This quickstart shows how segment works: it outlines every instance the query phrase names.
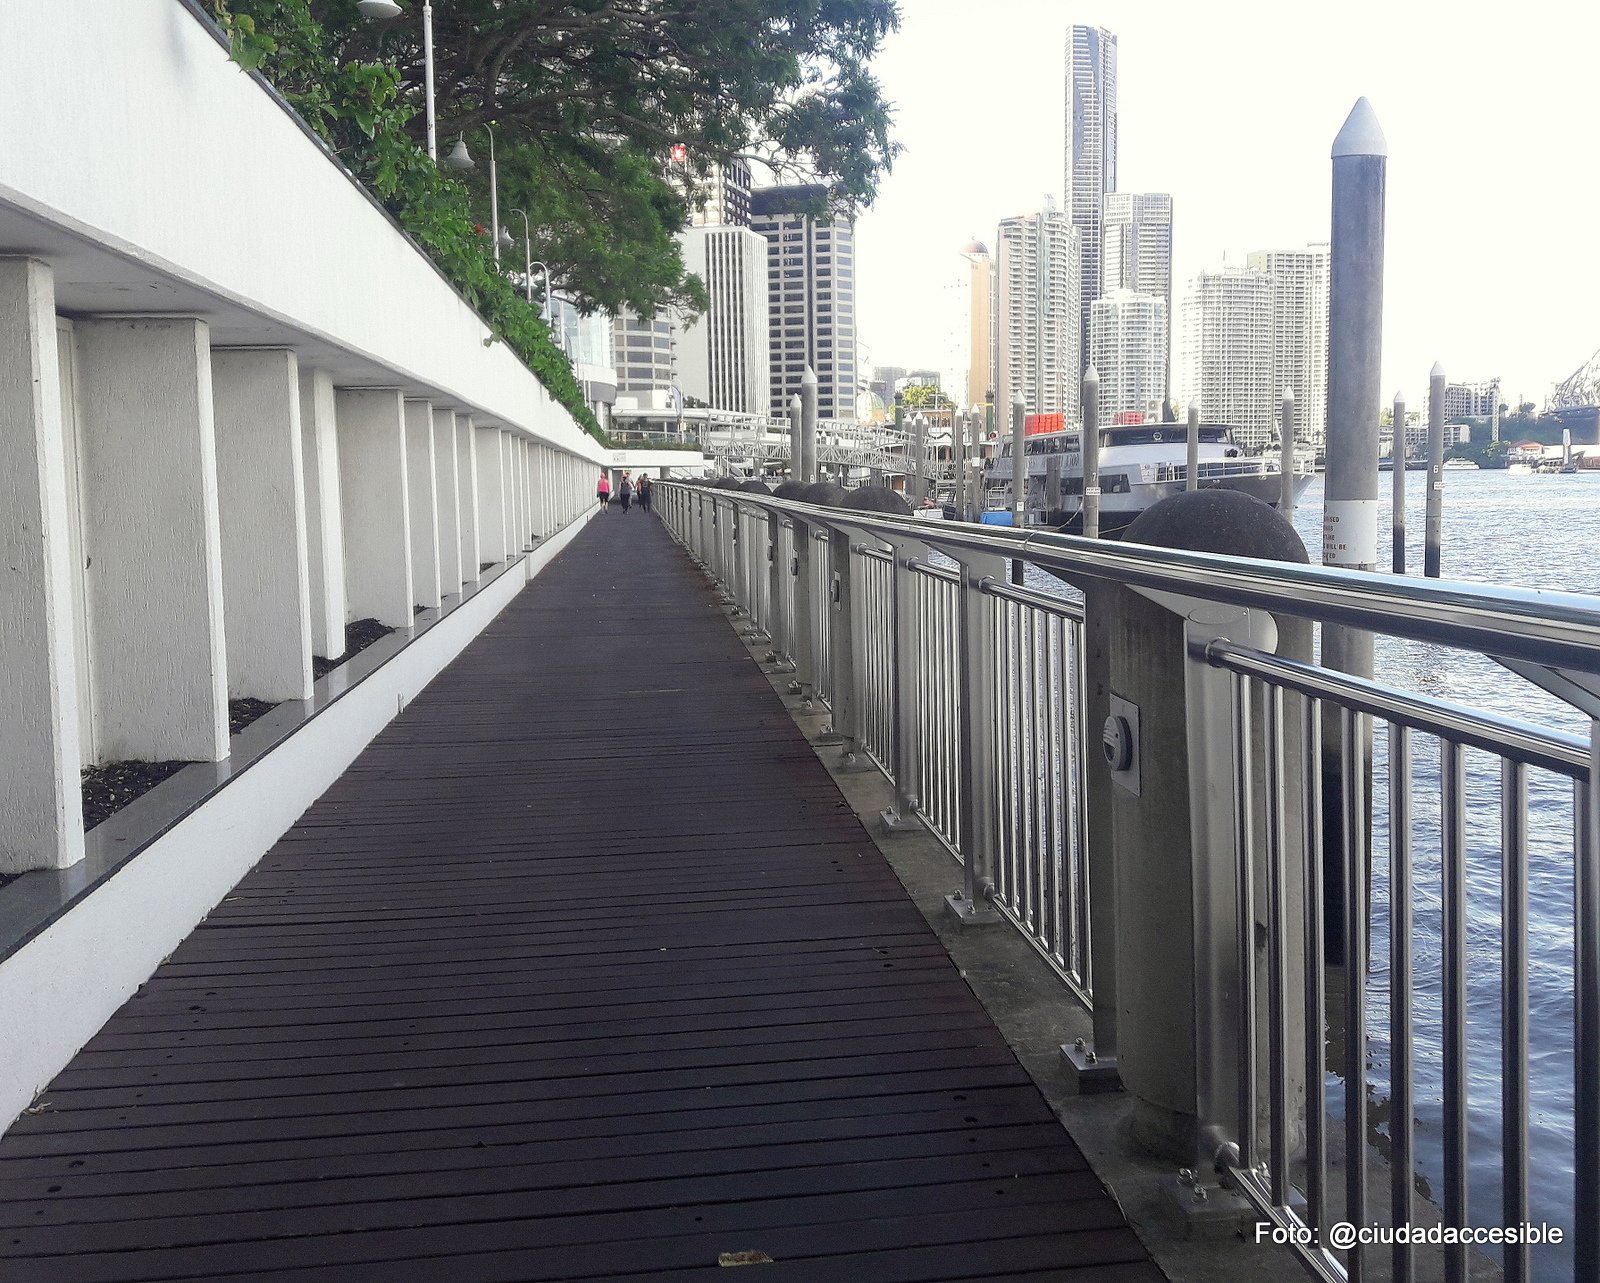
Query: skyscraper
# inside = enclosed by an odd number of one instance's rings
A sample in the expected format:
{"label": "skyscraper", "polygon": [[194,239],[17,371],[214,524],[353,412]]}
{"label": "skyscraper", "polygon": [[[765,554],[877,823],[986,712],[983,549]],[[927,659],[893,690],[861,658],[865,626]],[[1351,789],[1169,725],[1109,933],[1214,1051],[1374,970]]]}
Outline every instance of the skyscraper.
{"label": "skyscraper", "polygon": [[1109,193],[1105,196],[1102,233],[1103,237],[1102,294],[1119,289],[1160,297],[1164,303],[1166,331],[1160,386],[1162,399],[1170,397],[1170,366],[1172,307],[1172,196],[1161,193]]}
{"label": "skyscraper", "polygon": [[1270,278],[1272,298],[1273,378],[1272,394],[1279,397],[1286,387],[1293,390],[1296,400],[1296,436],[1303,441],[1321,443],[1325,436],[1328,345],[1328,317],[1329,247],[1322,243],[1291,251],[1256,251],[1247,255],[1247,267]]}
{"label": "skyscraper", "polygon": [[767,241],[747,226],[698,225],[687,228],[680,237],[686,267],[704,280],[710,302],[705,313],[683,329],[678,337],[678,364],[683,394],[719,409],[764,414],[769,410],[771,363],[769,348]]}
{"label": "skyscraper", "polygon": [[1049,200],[1041,212],[1005,219],[999,226],[996,267],[996,379],[998,421],[1005,424],[1014,395],[1020,390],[1027,412],[1065,412],[1068,422],[1076,422],[1080,412],[1080,244],[1077,228]]}
{"label": "skyscraper", "polygon": [[769,410],[774,415],[787,413],[788,398],[799,392],[803,372],[809,364],[818,376],[818,417],[853,420],[856,416],[856,348],[853,226],[847,218],[808,212],[826,196],[818,186],[782,186],[755,190],[751,197],[751,226],[766,238],[771,372]]}
{"label": "skyscraper", "polygon": [[987,391],[994,387],[994,341],[995,269],[986,246],[974,239],[960,251],[969,264],[967,341],[968,349],[965,402],[969,406],[983,405]]}
{"label": "skyscraper", "polygon": [[1168,365],[1166,302],[1158,295],[1111,288],[1091,305],[1091,362],[1099,375],[1101,421],[1109,424],[1119,416],[1159,417]]}
{"label": "skyscraper", "polygon": [[1235,268],[1201,273],[1190,282],[1182,306],[1182,357],[1180,372],[1180,396],[1185,405],[1197,404],[1206,422],[1232,424],[1240,445],[1248,451],[1260,451],[1277,438],[1275,425],[1278,391],[1273,384],[1273,282],[1263,273]]}
{"label": "skyscraper", "polygon": [[1067,37],[1065,189],[1071,224],[1078,232],[1081,260],[1079,283],[1080,314],[1079,327],[1080,359],[1087,350],[1089,333],[1089,307],[1102,289],[1102,224],[1106,194],[1116,191],[1117,143],[1117,41],[1115,35],[1100,27],[1073,25]]}
{"label": "skyscraper", "polygon": [[669,312],[664,310],[649,318],[643,318],[628,308],[623,308],[614,319],[614,344],[618,394],[625,404],[663,406],[677,380],[676,343],[676,326]]}
{"label": "skyscraper", "polygon": [[692,226],[749,226],[752,185],[752,174],[748,163],[736,159],[727,165],[714,165],[707,178],[707,187],[702,204],[691,211],[690,222]]}

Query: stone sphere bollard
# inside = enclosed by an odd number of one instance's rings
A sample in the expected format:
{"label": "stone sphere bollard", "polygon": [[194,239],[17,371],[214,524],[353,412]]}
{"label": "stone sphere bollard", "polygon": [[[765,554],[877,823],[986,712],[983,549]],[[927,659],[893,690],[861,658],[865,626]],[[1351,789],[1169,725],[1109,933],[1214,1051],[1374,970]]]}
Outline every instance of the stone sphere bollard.
{"label": "stone sphere bollard", "polygon": [[795,480],[788,480],[779,484],[773,491],[774,497],[792,501],[802,501],[806,491],[810,488],[808,483]]}
{"label": "stone sphere bollard", "polygon": [[801,498],[802,502],[820,506],[839,506],[847,493],[840,487],[830,482],[816,482],[807,486]]}
{"label": "stone sphere bollard", "polygon": [[739,484],[737,488],[741,492],[769,495],[773,492],[765,483],[755,479],[749,479]]}
{"label": "stone sphere bollard", "polygon": [[901,494],[887,487],[878,485],[868,485],[859,487],[848,492],[838,506],[846,509],[906,516],[912,515],[912,508]]}

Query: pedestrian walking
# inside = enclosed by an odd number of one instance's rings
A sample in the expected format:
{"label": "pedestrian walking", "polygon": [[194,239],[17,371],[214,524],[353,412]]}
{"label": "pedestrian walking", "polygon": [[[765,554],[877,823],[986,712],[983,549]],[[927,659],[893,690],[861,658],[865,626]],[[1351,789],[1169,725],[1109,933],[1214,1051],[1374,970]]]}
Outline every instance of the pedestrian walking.
{"label": "pedestrian walking", "polygon": [[651,477],[647,474],[642,474],[639,480],[638,491],[638,500],[640,508],[648,514],[652,509],[653,491],[653,483]]}
{"label": "pedestrian walking", "polygon": [[619,495],[622,509],[625,513],[629,511],[633,490],[633,484],[627,471],[622,474],[619,485]]}
{"label": "pedestrian walking", "polygon": [[596,494],[600,511],[605,511],[610,501],[611,491],[609,479],[606,473],[602,471],[599,477]]}

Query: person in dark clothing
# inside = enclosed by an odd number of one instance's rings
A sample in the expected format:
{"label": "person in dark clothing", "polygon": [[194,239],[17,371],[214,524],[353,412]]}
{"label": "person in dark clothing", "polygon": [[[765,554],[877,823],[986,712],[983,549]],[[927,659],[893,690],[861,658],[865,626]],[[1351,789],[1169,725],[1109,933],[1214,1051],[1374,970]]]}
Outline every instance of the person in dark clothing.
{"label": "person in dark clothing", "polygon": [[652,480],[648,474],[642,474],[639,480],[637,496],[640,508],[647,513],[652,510],[653,486]]}
{"label": "person in dark clothing", "polygon": [[619,496],[622,509],[625,513],[629,511],[633,490],[633,484],[628,473],[624,471],[619,484]]}

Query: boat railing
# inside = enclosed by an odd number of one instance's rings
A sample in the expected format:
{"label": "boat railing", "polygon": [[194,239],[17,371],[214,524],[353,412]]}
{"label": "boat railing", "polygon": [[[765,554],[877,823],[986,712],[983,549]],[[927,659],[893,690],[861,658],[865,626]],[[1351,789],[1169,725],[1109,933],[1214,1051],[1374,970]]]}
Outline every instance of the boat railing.
{"label": "boat railing", "polygon": [[[1004,920],[1024,934],[1095,1021],[1091,1058],[1114,1064],[1119,1035],[1118,942],[1139,941],[1194,973],[1193,1045],[1173,1050],[1194,1062],[1197,1184],[1213,1174],[1280,1229],[1312,1276],[1356,1278],[1392,1253],[1395,1278],[1440,1267],[1466,1278],[1465,1245],[1331,1246],[1333,1225],[1555,1221],[1570,1228],[1575,1255],[1537,1276],[1593,1278],[1600,1267],[1600,697],[1600,599],[1262,561],[799,504],[747,492],[663,483],[660,506],[671,530],[770,644],[769,660],[792,674],[791,693],[827,712],[841,754],[881,768],[895,789],[884,825],[932,833],[961,865],[962,887],[950,907],[963,921]],[[1193,939],[1183,960],[1116,896],[1117,826],[1089,819],[1092,793],[1110,789],[1099,745],[1115,646],[1113,601],[1152,600],[1178,631],[1187,763],[1171,796],[1141,795],[1158,809],[1187,794]],[[1278,644],[1295,631],[1363,630],[1464,657],[1484,656],[1549,698],[1545,725],[1510,720],[1492,690],[1479,708],[1318,666]],[[1567,1093],[1530,1139],[1530,1013],[1569,1014],[1545,1039],[1570,1051]],[[1530,865],[1538,858],[1542,898],[1561,899],[1572,933],[1529,974]],[[1468,993],[1491,993],[1498,1055],[1490,1075],[1468,1035]],[[1567,1164],[1575,1174],[1565,1206],[1533,1205],[1532,1165]],[[1554,815],[1571,841],[1537,853],[1530,837],[1530,788],[1544,823]],[[1075,588],[1059,596],[1009,582],[1016,565]],[[1534,1278],[1526,1244],[1504,1247],[1505,1278]],[[1437,955],[1416,956],[1421,918],[1440,923]],[[1417,788],[1416,762],[1437,763],[1438,789]],[[1484,862],[1492,850],[1496,887],[1482,889]]]}

